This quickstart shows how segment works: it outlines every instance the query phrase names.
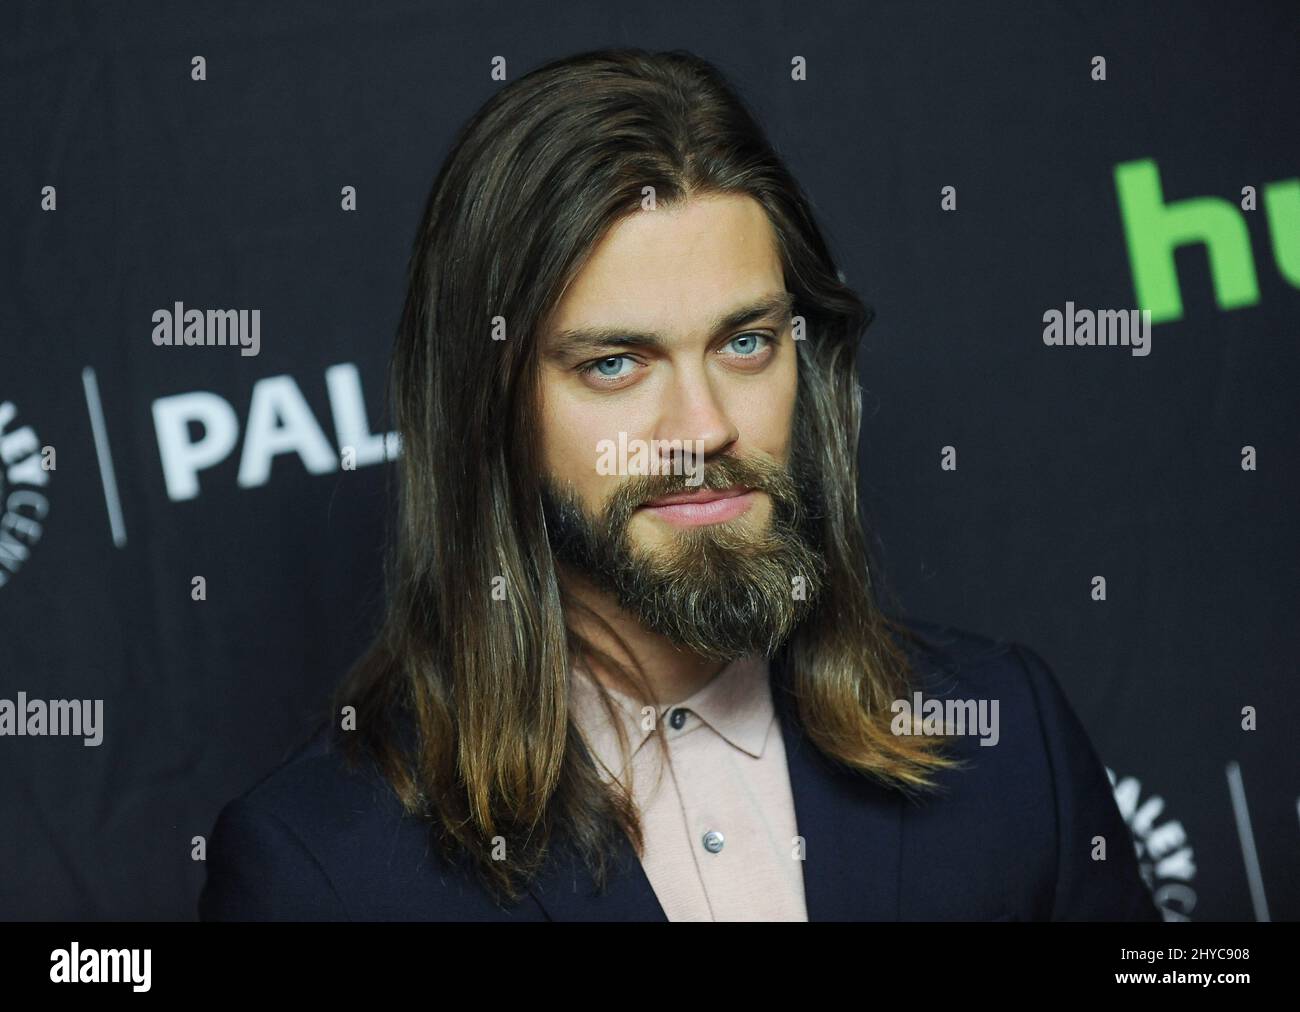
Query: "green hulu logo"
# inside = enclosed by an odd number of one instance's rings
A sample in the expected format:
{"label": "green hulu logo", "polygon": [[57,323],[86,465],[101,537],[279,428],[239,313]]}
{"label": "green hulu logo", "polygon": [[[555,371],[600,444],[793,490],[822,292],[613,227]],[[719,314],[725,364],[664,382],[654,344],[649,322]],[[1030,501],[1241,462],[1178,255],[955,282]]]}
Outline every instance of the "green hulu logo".
{"label": "green hulu logo", "polygon": [[[1257,304],[1260,298],[1255,263],[1244,215],[1231,201],[1217,197],[1196,197],[1166,203],[1157,166],[1152,158],[1118,164],[1113,171],[1138,306],[1150,311],[1153,324],[1182,318],[1183,306],[1174,257],[1177,248],[1199,242],[1206,247],[1216,302],[1224,311]],[[1300,289],[1300,178],[1267,183],[1263,188],[1263,203],[1278,273],[1290,284]],[[1242,209],[1254,210],[1254,189],[1244,188]]]}

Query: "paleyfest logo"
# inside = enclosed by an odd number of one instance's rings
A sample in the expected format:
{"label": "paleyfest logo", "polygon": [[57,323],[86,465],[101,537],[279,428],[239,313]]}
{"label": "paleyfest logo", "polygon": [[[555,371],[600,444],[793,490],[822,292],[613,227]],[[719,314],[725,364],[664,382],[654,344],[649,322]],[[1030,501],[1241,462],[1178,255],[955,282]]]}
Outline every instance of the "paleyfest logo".
{"label": "paleyfest logo", "polygon": [[1158,823],[1165,806],[1164,798],[1154,794],[1144,800],[1141,796],[1141,782],[1132,776],[1119,779],[1110,768],[1105,767],[1119,809],[1134,838],[1140,873],[1166,921],[1188,921],[1198,897],[1192,883],[1196,873],[1193,851],[1181,822],[1172,818]]}
{"label": "paleyfest logo", "polygon": [[49,511],[49,502],[46,492],[51,472],[56,468],[54,447],[42,446],[31,425],[17,425],[18,411],[13,402],[3,401],[0,405],[0,587],[4,587],[30,558],[32,548],[41,538],[45,519]]}

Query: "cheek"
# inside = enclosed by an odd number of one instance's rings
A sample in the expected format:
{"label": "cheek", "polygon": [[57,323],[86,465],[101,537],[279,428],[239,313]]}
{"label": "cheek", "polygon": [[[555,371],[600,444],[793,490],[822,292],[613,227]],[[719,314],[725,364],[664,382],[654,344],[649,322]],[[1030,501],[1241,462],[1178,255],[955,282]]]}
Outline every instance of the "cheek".
{"label": "cheek", "polygon": [[583,490],[592,471],[591,460],[594,450],[584,435],[585,429],[581,419],[562,412],[556,412],[547,418],[549,428],[545,438],[546,452],[546,463],[554,478],[573,483]]}
{"label": "cheek", "polygon": [[766,377],[771,381],[755,391],[749,407],[749,441],[753,446],[778,459],[783,459],[788,454],[792,438],[798,374],[793,354],[779,368],[771,370]]}
{"label": "cheek", "polygon": [[565,428],[554,406],[553,399],[543,393],[539,400],[538,409],[538,426],[537,439],[543,465],[549,476],[558,477],[564,472],[560,462],[563,456],[563,437]]}
{"label": "cheek", "polygon": [[620,481],[619,476],[602,474],[598,466],[601,456],[600,441],[609,440],[617,445],[618,429],[626,427],[627,421],[616,412],[603,411],[589,403],[574,398],[554,397],[541,415],[544,430],[542,437],[545,464],[553,480],[569,484],[576,489],[586,508],[591,512],[598,510]]}
{"label": "cheek", "polygon": [[586,474],[590,469],[583,466],[589,454],[584,451],[582,419],[568,400],[553,391],[543,395],[538,414],[540,427],[539,437],[544,465],[551,480],[561,486],[574,485],[585,500],[587,495]]}

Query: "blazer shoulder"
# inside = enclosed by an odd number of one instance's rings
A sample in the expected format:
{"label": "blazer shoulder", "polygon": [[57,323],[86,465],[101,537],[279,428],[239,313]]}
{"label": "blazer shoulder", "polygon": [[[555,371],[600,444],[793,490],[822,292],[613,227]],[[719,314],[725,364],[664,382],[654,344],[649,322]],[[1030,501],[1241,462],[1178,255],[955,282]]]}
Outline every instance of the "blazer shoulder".
{"label": "blazer shoulder", "polygon": [[[1040,725],[1047,718],[1067,717],[1077,723],[1077,719],[1054,671],[1038,652],[1023,643],[1003,638],[997,638],[926,620],[910,618],[894,621],[900,633],[899,638],[913,665],[913,673],[923,688],[938,695],[998,693],[1005,705],[1022,705],[1033,709]],[[1058,719],[1050,722],[1060,730]]]}
{"label": "blazer shoulder", "polygon": [[220,810],[207,847],[207,878],[199,899],[199,920],[346,920],[353,916],[347,901],[346,865],[338,862],[337,855],[401,815],[400,803],[373,770],[354,770],[338,750],[329,725],[322,725],[271,772]]}
{"label": "blazer shoulder", "polygon": [[1142,874],[1132,832],[1121,814],[1104,765],[1092,741],[1051,667],[1038,653],[1023,645],[1015,649],[1026,671],[1042,730],[1043,744],[1052,778],[1058,830],[1058,873],[1052,909],[1053,920],[1163,921],[1163,916]]}
{"label": "blazer shoulder", "polygon": [[1139,871],[1134,839],[1120,812],[1101,759],[1053,669],[1039,653],[1023,643],[983,636],[937,623],[911,619],[898,623],[912,659],[916,684],[924,696],[978,701],[993,714],[991,734],[978,744],[973,737],[958,740],[958,753],[976,764],[952,779],[980,800],[981,818],[998,818],[1015,825],[1022,848],[1032,839],[1045,844],[1042,880],[1047,887],[1033,907],[1052,920],[1161,920],[1161,916]]}
{"label": "blazer shoulder", "polygon": [[908,656],[918,687],[936,694],[999,688],[1004,691],[1016,684],[1024,689],[1024,674],[1019,653],[1023,648],[1015,642],[983,635],[949,625],[912,617],[891,619],[896,641]]}
{"label": "blazer shoulder", "polygon": [[369,806],[388,801],[398,804],[395,796],[370,763],[359,769],[350,765],[338,744],[336,733],[330,724],[323,723],[279,764],[237,799],[279,815],[286,823],[306,826],[320,819],[325,813],[362,804]]}

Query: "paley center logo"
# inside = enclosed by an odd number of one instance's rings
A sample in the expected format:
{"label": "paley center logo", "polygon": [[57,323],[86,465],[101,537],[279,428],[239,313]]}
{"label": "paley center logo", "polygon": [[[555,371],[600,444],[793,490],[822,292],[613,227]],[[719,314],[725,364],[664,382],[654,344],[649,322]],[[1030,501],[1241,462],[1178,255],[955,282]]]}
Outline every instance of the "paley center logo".
{"label": "paley center logo", "polygon": [[1197,872],[1193,851],[1181,821],[1167,818],[1160,822],[1166,803],[1159,794],[1142,799],[1142,783],[1134,777],[1119,778],[1108,765],[1106,771],[1118,807],[1133,836],[1140,873],[1166,921],[1188,921],[1198,897],[1192,883]]}
{"label": "paley center logo", "polygon": [[42,445],[35,431],[30,425],[18,424],[18,409],[13,402],[0,401],[0,588],[4,587],[29,560],[32,549],[41,538],[50,506],[46,490],[56,462],[54,447]]}
{"label": "paley center logo", "polygon": [[[377,434],[370,430],[359,372],[353,363],[342,363],[326,369],[325,382],[338,452],[291,375],[268,376],[254,383],[243,433],[237,483],[243,489],[267,484],[275,457],[295,453],[309,474],[321,475],[394,460],[401,446],[397,433]],[[152,402],[152,412],[167,494],[172,501],[194,500],[200,493],[199,474],[231,457],[240,441],[240,420],[234,406],[225,398],[210,391],[192,391],[159,398]]]}
{"label": "paley center logo", "polygon": [[[398,433],[375,434],[370,429],[359,371],[354,363],[340,363],[326,369],[324,378],[336,444],[332,442],[293,375],[268,376],[254,382],[242,433],[237,485],[244,489],[268,484],[276,457],[295,454],[309,474],[319,475],[352,470],[396,458],[401,448]],[[240,417],[232,400],[212,391],[196,390],[159,397],[150,404],[166,491],[172,501],[192,500],[200,495],[199,474],[234,456],[241,439]],[[119,549],[127,546],[127,513],[119,491],[109,428],[93,366],[83,369],[83,381],[113,542]],[[23,442],[29,448],[34,437]]]}

